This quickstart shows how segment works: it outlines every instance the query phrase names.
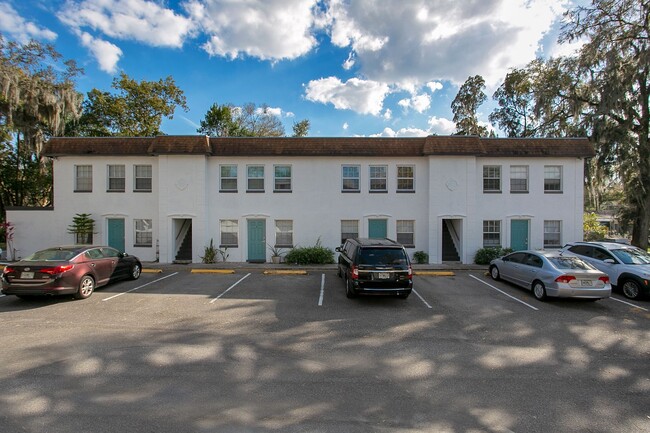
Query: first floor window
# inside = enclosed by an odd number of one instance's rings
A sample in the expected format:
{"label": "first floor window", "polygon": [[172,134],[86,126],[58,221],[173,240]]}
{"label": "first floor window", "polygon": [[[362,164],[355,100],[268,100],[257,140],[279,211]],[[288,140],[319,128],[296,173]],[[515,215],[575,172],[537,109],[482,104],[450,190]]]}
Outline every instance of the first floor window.
{"label": "first floor window", "polygon": [[483,192],[501,192],[501,166],[483,166]]}
{"label": "first floor window", "polygon": [[233,247],[238,247],[238,220],[220,220],[220,231],[221,239],[220,246]]}
{"label": "first floor window", "polygon": [[387,166],[369,166],[370,182],[370,192],[383,192],[387,191]]}
{"label": "first floor window", "polygon": [[237,192],[237,165],[220,165],[220,191]]}
{"label": "first floor window", "polygon": [[414,191],[414,166],[397,166],[397,192],[410,192]]}
{"label": "first floor window", "polygon": [[92,165],[76,165],[75,168],[75,183],[74,192],[92,192]]}
{"label": "first floor window", "polygon": [[483,220],[483,247],[501,247],[501,220]]}
{"label": "first floor window", "polygon": [[107,190],[110,192],[125,192],[125,165],[108,165],[108,186]]}
{"label": "first floor window", "polygon": [[557,220],[545,220],[544,223],[544,248],[557,248],[561,247],[561,221]]}
{"label": "first floor window", "polygon": [[359,229],[359,224],[358,220],[341,220],[341,245],[345,243],[348,238],[354,238],[358,237]]}
{"label": "first floor window", "polygon": [[264,192],[264,165],[255,166],[247,166],[247,176],[248,180],[247,191]]}
{"label": "first floor window", "polygon": [[152,165],[134,165],[134,191],[139,192],[152,192]]}
{"label": "first floor window", "polygon": [[151,247],[153,243],[152,219],[134,219],[135,231],[135,247]]}
{"label": "first floor window", "polygon": [[342,168],[342,192],[360,192],[360,166],[356,165],[344,165]]}
{"label": "first floor window", "polygon": [[275,224],[276,226],[275,230],[276,234],[276,246],[281,247],[293,247],[293,220],[276,220]]}
{"label": "first floor window", "polygon": [[414,238],[414,229],[415,221],[411,220],[397,220],[396,224],[397,242],[407,247],[415,247]]}

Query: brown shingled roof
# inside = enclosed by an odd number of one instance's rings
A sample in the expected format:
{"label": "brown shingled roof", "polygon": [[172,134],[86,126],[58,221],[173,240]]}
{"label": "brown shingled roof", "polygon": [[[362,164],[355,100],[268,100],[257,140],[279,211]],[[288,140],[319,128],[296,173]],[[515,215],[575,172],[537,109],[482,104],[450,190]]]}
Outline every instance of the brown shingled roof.
{"label": "brown shingled roof", "polygon": [[493,156],[513,157],[517,156],[530,157],[558,156],[563,157],[589,157],[595,154],[593,145],[585,138],[481,138],[474,136],[434,136],[415,138],[376,138],[368,137],[326,138],[322,137],[294,138],[246,138],[242,137],[210,138],[203,136],[160,136],[156,137],[53,137],[46,143],[44,155],[49,156],[76,155],[135,155],[184,154],[222,156],[382,156],[408,157],[444,155]]}

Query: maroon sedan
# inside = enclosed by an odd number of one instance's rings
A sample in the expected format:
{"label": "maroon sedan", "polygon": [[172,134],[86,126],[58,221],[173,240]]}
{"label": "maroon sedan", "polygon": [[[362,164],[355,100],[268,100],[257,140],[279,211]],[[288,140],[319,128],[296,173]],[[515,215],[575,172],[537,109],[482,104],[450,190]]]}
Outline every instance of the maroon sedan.
{"label": "maroon sedan", "polygon": [[138,258],[119,251],[111,247],[105,246],[62,246],[39,251],[18,262],[7,265],[2,274],[2,293],[6,295],[15,295],[22,298],[38,295],[54,295],[71,294],[78,299],[84,299],[90,297],[96,287],[100,287],[118,279],[138,279],[141,273],[142,265]]}

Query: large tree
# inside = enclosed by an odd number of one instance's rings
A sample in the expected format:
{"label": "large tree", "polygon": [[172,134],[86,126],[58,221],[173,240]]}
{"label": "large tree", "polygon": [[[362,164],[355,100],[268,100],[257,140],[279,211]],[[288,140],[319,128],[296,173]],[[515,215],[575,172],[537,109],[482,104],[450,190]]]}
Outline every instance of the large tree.
{"label": "large tree", "polygon": [[119,77],[114,78],[112,86],[117,92],[111,93],[94,89],[87,93],[87,98],[84,102],[83,113],[79,121],[71,125],[69,131],[72,135],[93,136],[156,136],[164,133],[160,129],[163,117],[172,119],[176,108],[180,107],[187,111],[186,99],[182,90],[176,86],[174,79],[170,76],[156,81],[137,81],[122,72]]}
{"label": "large tree", "polygon": [[593,107],[590,115],[593,128],[593,137],[604,156],[617,163],[623,180],[628,214],[632,221],[632,243],[647,249],[650,224],[650,56],[650,0],[593,0],[590,5],[577,7],[568,14],[560,41],[586,40],[578,54],[575,63],[575,72],[584,86],[575,93],[576,100]]}
{"label": "large tree", "polygon": [[454,100],[452,101],[451,108],[454,114],[453,121],[455,122],[458,135],[467,135],[488,136],[488,129],[480,124],[477,117],[478,107],[485,101],[487,97],[484,91],[485,87],[485,82],[482,76],[481,75],[470,76],[460,88]]}
{"label": "large tree", "polygon": [[265,103],[258,108],[254,103],[248,103],[241,107],[234,106],[233,104],[225,104],[221,106],[215,103],[210,108],[201,122],[201,127],[197,129],[197,132],[216,137],[279,137],[285,135],[284,127],[281,121]]}

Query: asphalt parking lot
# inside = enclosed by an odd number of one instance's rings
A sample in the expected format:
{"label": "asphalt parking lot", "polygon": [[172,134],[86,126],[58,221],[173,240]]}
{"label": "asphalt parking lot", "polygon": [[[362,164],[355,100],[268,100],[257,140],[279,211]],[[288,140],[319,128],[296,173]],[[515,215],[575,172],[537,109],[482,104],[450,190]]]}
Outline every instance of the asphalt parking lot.
{"label": "asphalt parking lot", "polygon": [[0,431],[7,432],[459,432],[650,432],[650,372],[650,301],[628,301],[619,294],[596,303],[567,299],[540,303],[529,292],[503,282],[494,282],[481,271],[457,271],[449,276],[419,274],[414,277],[415,292],[406,300],[380,297],[346,298],[342,282],[333,270],[311,271],[304,275],[268,275],[253,269],[228,274],[173,271],[143,274],[139,280],[113,284],[97,290],[89,299],[49,298],[24,301],[11,296],[0,297]]}

